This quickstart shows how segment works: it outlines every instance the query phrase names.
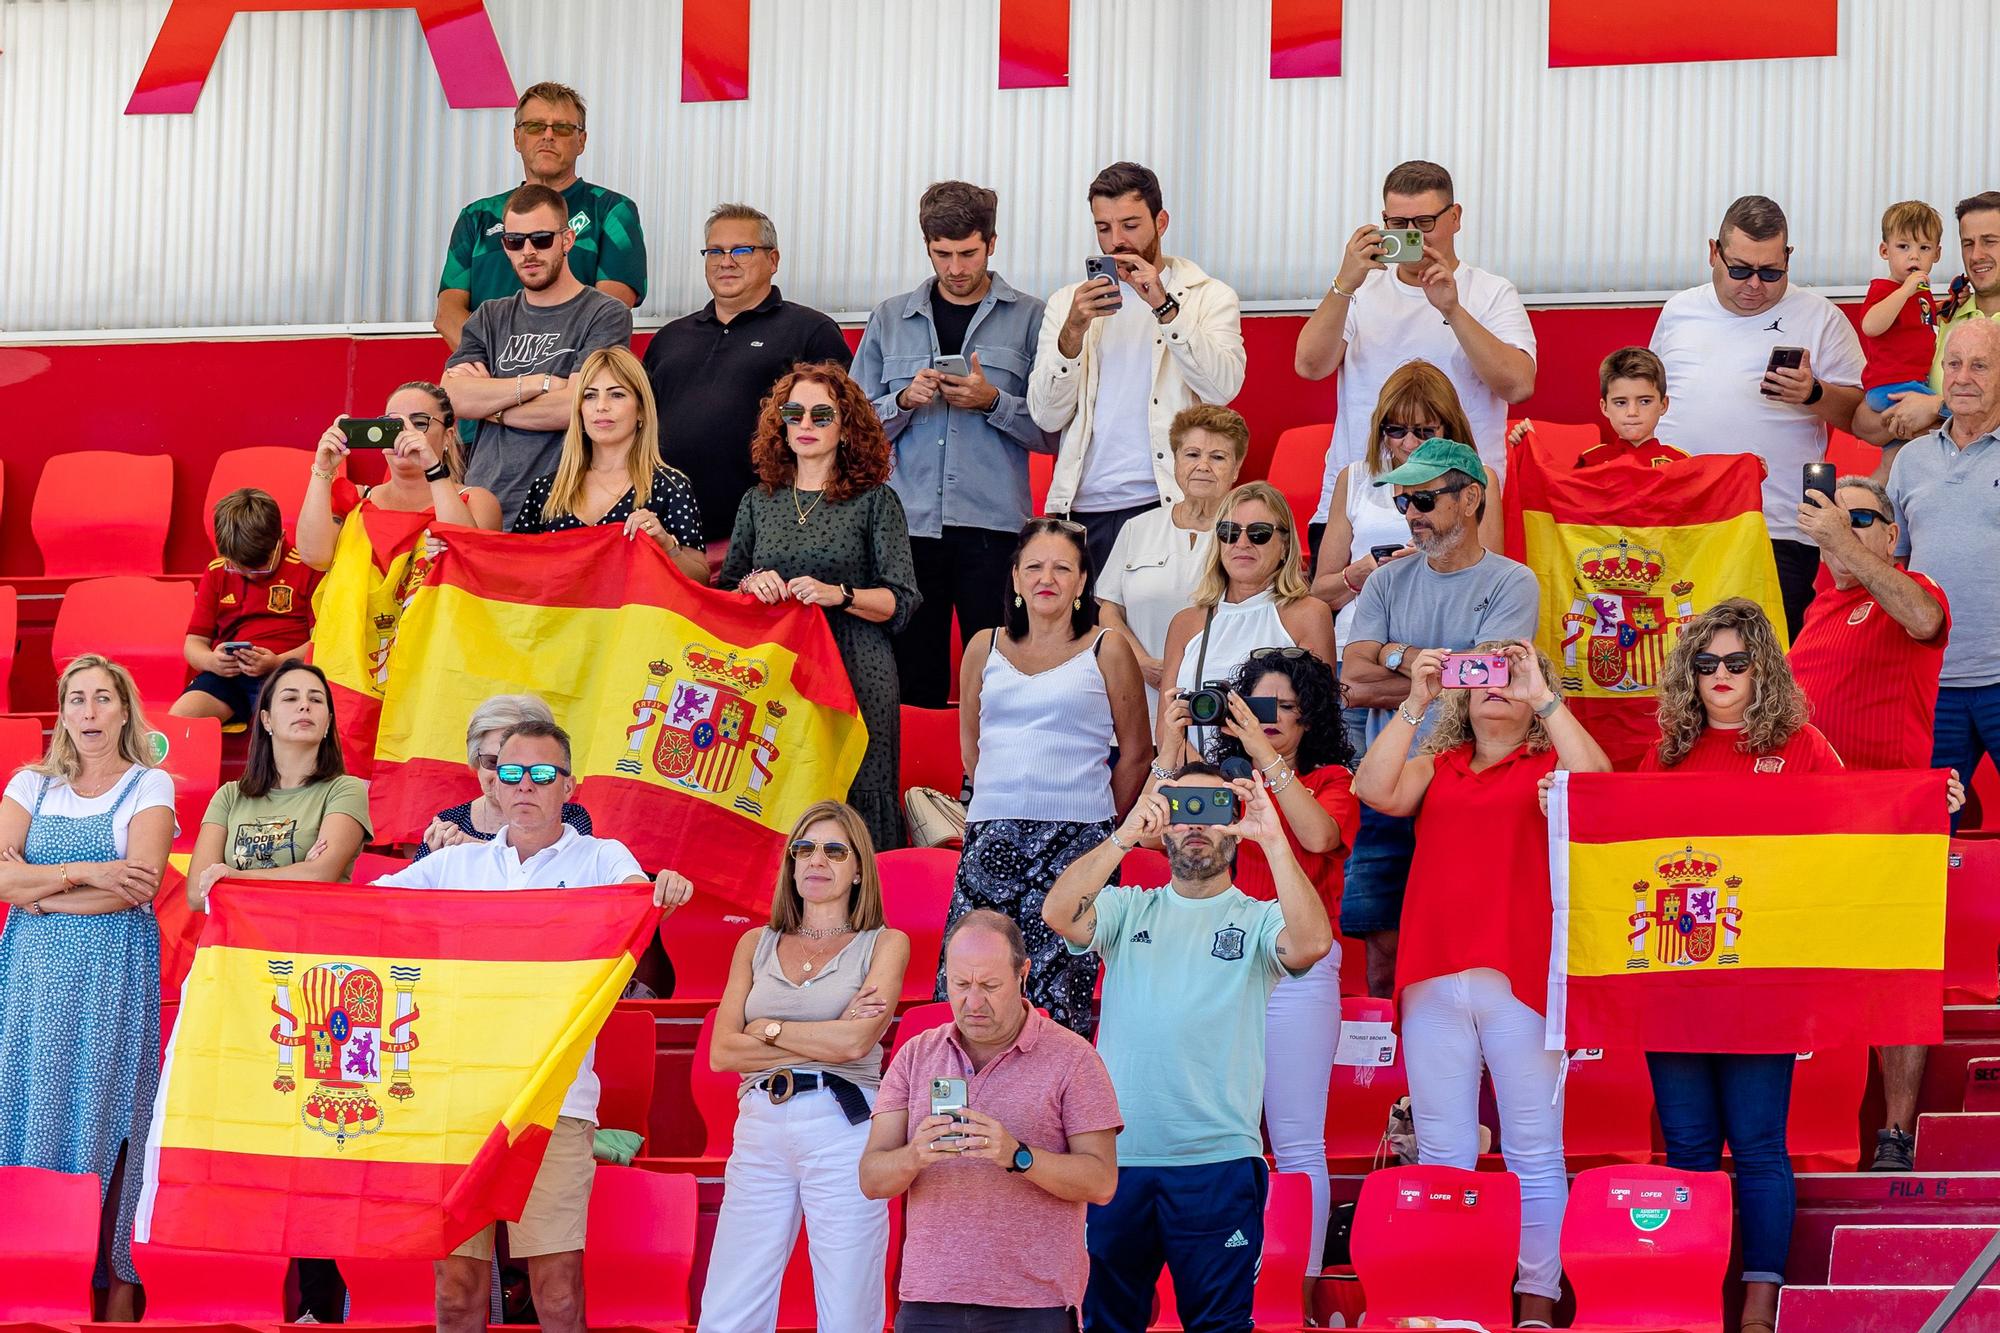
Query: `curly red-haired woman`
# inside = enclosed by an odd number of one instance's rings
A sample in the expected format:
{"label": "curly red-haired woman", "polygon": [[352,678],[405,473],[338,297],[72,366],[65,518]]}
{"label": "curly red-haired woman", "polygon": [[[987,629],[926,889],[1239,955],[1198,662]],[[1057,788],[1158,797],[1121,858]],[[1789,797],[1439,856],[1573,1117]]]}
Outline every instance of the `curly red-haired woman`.
{"label": "curly red-haired woman", "polygon": [[751,452],[760,483],[741,497],[720,581],[773,606],[790,599],[824,609],[870,735],[868,749],[846,800],[863,815],[878,849],[897,847],[904,842],[897,786],[899,754],[899,686],[890,636],[905,626],[919,603],[905,514],[896,493],[885,484],[891,472],[891,448],[866,395],[837,363],[800,364],[776,382],[762,404]]}

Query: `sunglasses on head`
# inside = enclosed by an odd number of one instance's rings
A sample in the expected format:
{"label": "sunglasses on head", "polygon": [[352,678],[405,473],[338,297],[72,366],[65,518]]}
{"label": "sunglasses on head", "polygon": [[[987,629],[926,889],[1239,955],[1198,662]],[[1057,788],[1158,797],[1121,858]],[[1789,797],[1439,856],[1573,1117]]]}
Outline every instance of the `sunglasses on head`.
{"label": "sunglasses on head", "polygon": [[837,410],[832,404],[815,404],[809,409],[803,404],[794,401],[780,405],[779,415],[782,422],[788,426],[797,426],[809,418],[812,425],[823,428],[834,424],[837,419]]}
{"label": "sunglasses on head", "polygon": [[1088,532],[1083,524],[1067,519],[1050,516],[1031,520],[1031,525],[1042,531],[1052,528],[1077,536],[1084,536]]}
{"label": "sunglasses on head", "polygon": [[790,854],[794,860],[807,860],[817,851],[822,851],[829,862],[837,864],[845,862],[853,850],[847,844],[836,841],[816,842],[806,839],[800,839],[792,842],[790,846]]}
{"label": "sunglasses on head", "polygon": [[551,230],[539,230],[532,232],[504,231],[501,236],[502,245],[507,251],[518,252],[531,244],[536,251],[546,251],[553,246],[558,232]]}
{"label": "sunglasses on head", "polygon": [[1856,508],[1847,511],[1851,527],[1858,529],[1868,528],[1879,522],[1887,524],[1893,521],[1888,515],[1872,508]]}
{"label": "sunglasses on head", "polygon": [[1290,661],[1302,660],[1310,655],[1307,649],[1296,646],[1286,647],[1264,647],[1253,650],[1248,656],[1248,660],[1257,661],[1275,658]]}
{"label": "sunglasses on head", "polygon": [[1400,440],[1413,435],[1420,441],[1438,438],[1442,435],[1440,428],[1428,425],[1417,426],[1385,422],[1381,428],[1381,434],[1385,439]]}
{"label": "sunglasses on head", "polygon": [[531,765],[511,764],[497,764],[495,770],[499,781],[506,785],[517,785],[526,777],[536,785],[544,787],[554,783],[559,775],[568,776],[570,769],[551,763],[539,763]]}
{"label": "sunglasses on head", "polygon": [[1733,677],[1750,672],[1753,664],[1751,654],[1745,650],[1718,656],[1711,653],[1697,653],[1692,660],[1695,673],[1702,676],[1712,676],[1721,668],[1726,668]]}
{"label": "sunglasses on head", "polygon": [[1406,515],[1413,506],[1420,513],[1432,513],[1441,498],[1459,492],[1472,483],[1460,481],[1432,490],[1407,493],[1394,497],[1394,503],[1399,513]]}
{"label": "sunglasses on head", "polygon": [[573,137],[583,127],[576,123],[560,121],[552,122],[536,120],[517,121],[516,129],[532,136],[538,136],[551,130],[557,138]]}

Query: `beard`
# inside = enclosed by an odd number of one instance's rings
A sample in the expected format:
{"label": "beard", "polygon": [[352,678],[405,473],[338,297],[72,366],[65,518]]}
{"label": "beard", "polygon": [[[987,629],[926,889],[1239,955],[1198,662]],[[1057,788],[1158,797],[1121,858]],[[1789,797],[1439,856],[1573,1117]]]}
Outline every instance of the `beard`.
{"label": "beard", "polygon": [[1206,849],[1195,848],[1169,840],[1166,846],[1171,871],[1176,878],[1182,880],[1205,880],[1231,870],[1236,844],[1235,837],[1224,837]]}
{"label": "beard", "polygon": [[540,275],[531,281],[528,276],[517,271],[517,277],[521,282],[524,289],[530,291],[541,291],[547,289],[559,280],[566,268],[565,262],[560,258],[552,258],[545,263]]}
{"label": "beard", "polygon": [[1423,528],[1413,528],[1411,532],[1411,544],[1426,556],[1433,556],[1446,552],[1453,546],[1456,533],[1440,534],[1435,528],[1427,526]]}

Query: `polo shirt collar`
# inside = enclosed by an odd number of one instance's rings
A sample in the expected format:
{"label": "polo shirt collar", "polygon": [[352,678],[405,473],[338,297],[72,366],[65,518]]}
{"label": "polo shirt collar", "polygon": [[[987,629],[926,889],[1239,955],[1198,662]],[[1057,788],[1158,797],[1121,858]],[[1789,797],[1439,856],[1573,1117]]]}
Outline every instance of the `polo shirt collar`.
{"label": "polo shirt collar", "polygon": [[2000,441],[2000,428],[1990,429],[1962,446],[1950,435],[1950,422],[1945,422],[1936,429],[1935,436],[1943,455],[1948,458],[1959,456],[1978,448],[1983,445]]}
{"label": "polo shirt collar", "polygon": [[[904,300],[902,315],[907,318],[924,312],[930,307],[937,279],[933,277],[919,284]],[[981,299],[981,306],[989,299],[996,302],[1015,302],[1021,298],[1021,293],[1006,282],[998,272],[990,272],[991,284],[988,296]]]}
{"label": "polo shirt collar", "polygon": [[580,837],[574,828],[565,823],[557,840],[541,851],[523,859],[511,843],[511,825],[503,824],[489,844],[504,861],[510,852],[517,863],[524,864],[538,857],[563,852]]}
{"label": "polo shirt collar", "polygon": [[[775,309],[784,303],[780,288],[774,283],[764,299],[755,306],[741,312],[734,318],[741,319],[748,315],[763,314]],[[712,323],[718,322],[716,315],[716,303],[712,298],[694,317],[700,320]]]}
{"label": "polo shirt collar", "polygon": [[[998,1055],[1002,1056],[1014,1050],[1030,1051],[1034,1048],[1045,1026],[1053,1021],[1045,1016],[1024,998],[1022,1003],[1027,1012],[1026,1018],[1013,1043]],[[946,1024],[946,1039],[970,1064],[971,1058],[955,1021]]]}

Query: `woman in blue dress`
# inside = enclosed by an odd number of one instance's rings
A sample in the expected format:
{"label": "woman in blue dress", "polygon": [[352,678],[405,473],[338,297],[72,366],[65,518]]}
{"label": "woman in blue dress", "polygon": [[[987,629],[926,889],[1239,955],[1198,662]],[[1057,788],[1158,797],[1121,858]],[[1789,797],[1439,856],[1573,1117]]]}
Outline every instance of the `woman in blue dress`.
{"label": "woman in blue dress", "polygon": [[160,1063],[159,935],[151,906],[176,830],[171,777],[156,766],[133,680],[123,667],[92,653],[71,662],[59,681],[60,718],[44,760],[13,775],[0,799],[0,900],[10,908],[0,934],[0,1163],[97,1175],[105,1208],[95,1285],[105,1293],[103,1319],[136,1319],[131,1238]]}

